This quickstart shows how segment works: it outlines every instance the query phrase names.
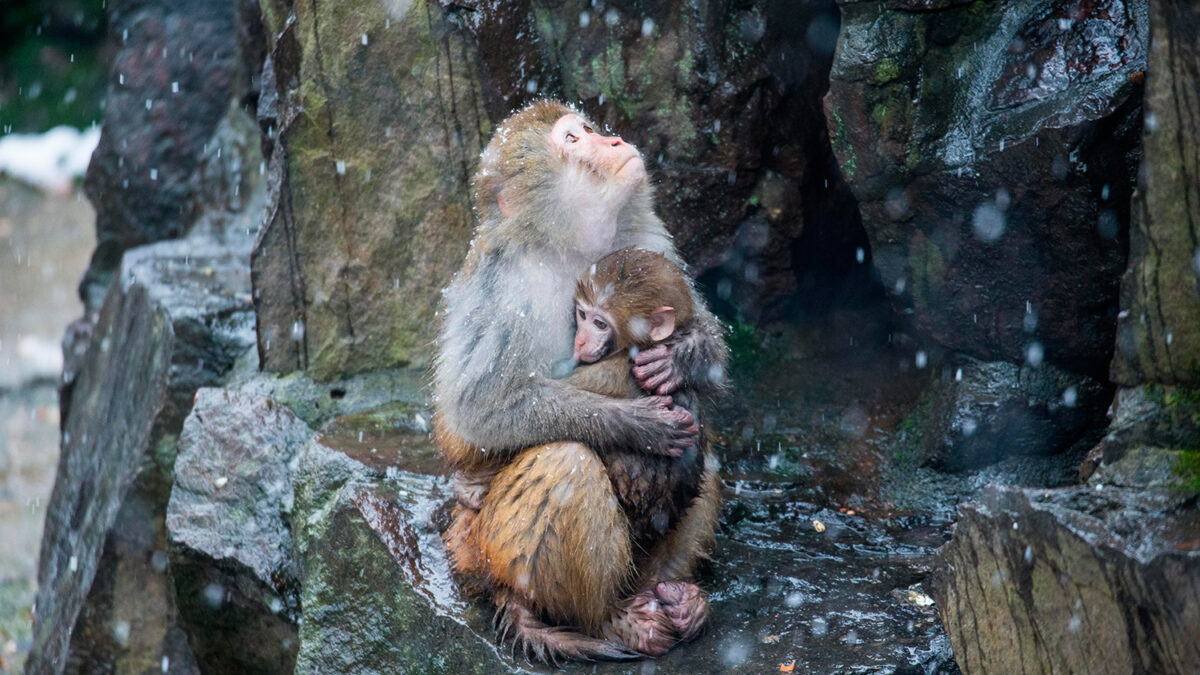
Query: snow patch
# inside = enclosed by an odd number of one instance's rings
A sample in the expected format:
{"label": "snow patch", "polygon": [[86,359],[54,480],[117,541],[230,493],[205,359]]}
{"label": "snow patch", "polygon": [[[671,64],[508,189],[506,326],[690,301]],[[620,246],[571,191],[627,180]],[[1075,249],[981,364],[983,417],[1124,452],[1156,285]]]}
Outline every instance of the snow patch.
{"label": "snow patch", "polygon": [[69,191],[74,180],[84,174],[100,137],[99,127],[81,131],[69,126],[60,126],[40,134],[11,134],[0,137],[0,172],[22,181],[50,191],[61,192]]}

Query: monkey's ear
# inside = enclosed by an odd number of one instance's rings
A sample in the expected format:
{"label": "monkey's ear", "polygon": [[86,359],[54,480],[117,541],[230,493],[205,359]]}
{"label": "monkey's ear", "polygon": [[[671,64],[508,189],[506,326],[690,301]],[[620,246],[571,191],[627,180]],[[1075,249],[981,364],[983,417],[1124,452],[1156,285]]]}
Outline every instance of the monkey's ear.
{"label": "monkey's ear", "polygon": [[671,336],[675,330],[675,310],[673,307],[663,306],[651,313],[649,334],[651,339],[655,342],[659,342]]}
{"label": "monkey's ear", "polygon": [[497,196],[498,206],[503,217],[508,218],[512,216],[512,210],[508,202],[507,193],[507,189],[501,189]]}

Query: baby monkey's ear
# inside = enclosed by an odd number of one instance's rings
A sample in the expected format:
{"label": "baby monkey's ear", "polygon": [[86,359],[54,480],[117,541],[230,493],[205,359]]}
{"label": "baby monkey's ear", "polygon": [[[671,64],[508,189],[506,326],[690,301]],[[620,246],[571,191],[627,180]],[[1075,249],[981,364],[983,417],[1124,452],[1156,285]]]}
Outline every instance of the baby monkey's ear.
{"label": "baby monkey's ear", "polygon": [[655,342],[660,342],[671,336],[675,330],[675,310],[673,307],[663,306],[651,313],[650,320],[650,338]]}

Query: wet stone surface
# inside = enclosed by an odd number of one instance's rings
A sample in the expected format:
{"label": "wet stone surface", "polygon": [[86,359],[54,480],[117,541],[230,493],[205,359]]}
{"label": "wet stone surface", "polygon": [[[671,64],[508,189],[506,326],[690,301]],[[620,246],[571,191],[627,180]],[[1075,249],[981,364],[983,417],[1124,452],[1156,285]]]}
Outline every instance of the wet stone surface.
{"label": "wet stone surface", "polygon": [[[718,455],[741,458],[724,466],[725,491],[717,550],[698,580],[712,595],[712,624],[699,638],[659,659],[623,664],[570,664],[567,672],[619,673],[744,671],[774,672],[791,663],[796,672],[958,672],[926,586],[934,550],[948,540],[955,503],[978,487],[961,480],[930,481],[928,470],[892,474],[890,457],[898,426],[926,380],[927,372],[915,369],[883,380],[877,374],[912,358],[904,349],[881,349],[859,333],[859,348],[830,346],[824,325],[787,342],[811,350],[792,370],[758,370],[764,386],[727,407],[716,424]],[[424,426],[428,411],[418,404],[396,403],[329,418],[299,458],[296,504],[297,549],[305,576],[298,672],[360,670],[414,663],[424,644],[435,654],[434,670],[544,670],[496,647],[487,600],[465,595],[450,576],[439,538],[453,503],[447,479]],[[899,508],[905,496],[895,485],[935,494],[930,500]]]}
{"label": "wet stone surface", "polygon": [[963,505],[953,541],[938,553],[933,590],[960,662],[968,672],[991,673],[1032,672],[1113,672],[1188,673],[1200,668],[1200,607],[1194,601],[1200,592],[1200,542],[1195,537],[1200,528],[1200,515],[1194,507],[1194,496],[1163,489],[1117,488],[1096,483],[1050,490],[1029,490],[1000,486],[988,487],[973,504]]}
{"label": "wet stone surface", "polygon": [[[795,662],[796,672],[956,672],[949,646],[923,585],[933,550],[948,538],[949,522],[924,516],[866,517],[800,500],[794,483],[779,481],[736,481],[727,486],[717,552],[700,581],[712,593],[712,626],[695,642],[676,649],[662,659],[631,664],[575,664],[569,672],[696,672],[738,666],[750,672],[778,671],[779,666]],[[337,480],[312,480],[314,463],[340,467],[348,476],[333,507],[310,510],[328,528],[321,537],[310,536],[309,554],[326,561],[310,568],[304,596],[318,602],[311,622],[302,625],[300,671],[334,663],[329,641],[352,649],[338,658],[339,667],[359,666],[397,658],[408,663],[410,647],[449,633],[457,637],[438,648],[447,666],[456,660],[460,644],[483,660],[484,670],[538,668],[494,650],[494,636],[487,622],[492,609],[482,599],[466,597],[450,578],[438,535],[451,502],[447,479],[380,465],[382,455],[405,467],[427,467],[434,449],[410,431],[380,431],[366,449],[344,419],[332,421],[343,433],[322,436],[301,457],[302,485],[337,484]],[[404,649],[387,639],[396,621],[409,624],[416,600],[419,612],[437,618],[429,628],[408,633]],[[388,618],[364,624],[331,619],[359,603],[376,608]],[[384,594],[364,578],[401,577],[415,592],[415,599],[394,589]],[[336,544],[343,553],[336,562],[322,551]],[[332,603],[329,598],[344,593],[350,602]],[[390,560],[368,551],[385,549]],[[408,448],[401,456],[390,449]]]}
{"label": "wet stone surface", "polygon": [[722,529],[712,566],[702,581],[712,594],[712,626],[696,643],[678,649],[656,663],[666,671],[695,672],[714,666],[742,666],[749,672],[777,671],[780,665],[795,663],[795,672],[956,672],[949,644],[923,587],[933,549],[942,543],[946,524],[913,519],[870,519],[796,500],[794,493],[769,482],[751,486],[736,485],[726,490]]}
{"label": "wet stone surface", "polygon": [[287,409],[267,397],[205,387],[197,392],[194,406],[180,434],[174,482],[166,512],[166,526],[172,546],[170,562],[180,620],[188,634],[191,648],[202,670],[216,672],[255,670],[288,672],[294,665],[299,602],[299,589],[288,522],[294,500],[288,465],[313,432]]}

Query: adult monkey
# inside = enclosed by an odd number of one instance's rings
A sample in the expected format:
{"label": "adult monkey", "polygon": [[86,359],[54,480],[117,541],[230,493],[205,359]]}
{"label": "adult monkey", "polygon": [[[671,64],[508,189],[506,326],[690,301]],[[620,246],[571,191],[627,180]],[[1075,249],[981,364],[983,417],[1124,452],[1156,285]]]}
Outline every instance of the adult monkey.
{"label": "adult monkey", "polygon": [[697,296],[694,327],[671,344],[639,353],[632,371],[644,388],[659,395],[633,399],[609,398],[581,390],[559,379],[569,370],[573,345],[573,298],[576,281],[597,258],[629,245],[659,252],[680,263],[669,233],[654,213],[641,155],[618,137],[601,137],[579,113],[557,102],[540,101],[512,116],[499,127],[482,155],[475,182],[479,224],[464,266],[448,288],[435,369],[436,437],[449,462],[463,474],[495,477],[477,509],[458,506],[445,537],[454,567],[493,592],[502,633],[541,658],[611,658],[664,653],[677,641],[695,636],[707,617],[707,601],[695,585],[683,581],[711,544],[719,486],[712,463],[705,467],[700,499],[649,555],[635,555],[625,519],[597,453],[640,451],[675,456],[695,444],[699,428],[692,411],[670,408],[669,394],[684,384],[701,393],[720,390],[727,355],[719,324]]}

